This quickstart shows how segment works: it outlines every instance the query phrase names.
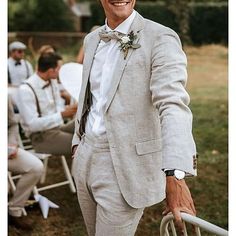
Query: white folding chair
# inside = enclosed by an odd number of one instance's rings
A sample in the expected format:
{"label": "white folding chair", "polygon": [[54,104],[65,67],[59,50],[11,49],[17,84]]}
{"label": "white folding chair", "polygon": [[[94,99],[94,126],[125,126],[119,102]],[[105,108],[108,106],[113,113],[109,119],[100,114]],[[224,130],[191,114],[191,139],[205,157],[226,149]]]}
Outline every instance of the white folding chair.
{"label": "white folding chair", "polygon": [[[228,236],[228,231],[220,227],[206,221],[197,217],[182,212],[181,215],[184,225],[184,236],[188,236],[186,225],[187,222],[195,227],[195,235],[197,236],[201,236],[201,232],[200,229],[201,229],[208,232],[218,236]],[[176,230],[175,227],[173,220],[174,218],[172,214],[167,214],[169,215],[164,216],[161,222],[160,231],[160,236],[171,236],[169,235],[177,236]]]}
{"label": "white folding chair", "polygon": [[[65,185],[69,185],[70,188],[73,193],[77,192],[76,191],[75,187],[66,159],[64,155],[61,155],[60,157],[62,164],[63,169],[65,174],[66,180],[52,184],[46,186],[40,187],[35,186],[34,190],[34,194],[37,194],[42,191],[58,187]],[[20,145],[22,148],[26,150],[31,152],[41,160],[43,161],[44,167],[44,171],[42,176],[40,180],[41,185],[42,184],[45,182],[46,178],[48,163],[49,158],[53,155],[50,154],[36,153],[32,146],[30,139],[24,138],[26,139],[22,140],[21,137],[19,137]]]}
{"label": "white folding chair", "polygon": [[[14,184],[14,179],[18,178],[21,176],[19,175],[13,177],[11,173],[11,172],[8,171],[8,182],[10,186],[11,191],[14,192],[16,189],[15,182]],[[22,208],[22,212],[24,216],[27,216],[27,212],[26,212],[25,208]]]}

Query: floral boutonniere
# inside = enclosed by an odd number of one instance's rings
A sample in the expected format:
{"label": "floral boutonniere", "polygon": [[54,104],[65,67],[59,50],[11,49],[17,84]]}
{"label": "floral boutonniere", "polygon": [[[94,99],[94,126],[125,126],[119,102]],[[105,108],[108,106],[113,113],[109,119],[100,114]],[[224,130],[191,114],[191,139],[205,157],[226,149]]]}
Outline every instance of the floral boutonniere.
{"label": "floral boutonniere", "polygon": [[130,48],[137,49],[141,47],[141,45],[136,43],[135,45],[134,41],[136,40],[137,36],[137,34],[136,36],[132,30],[128,35],[124,36],[119,39],[120,44],[120,48],[124,53],[124,58],[125,60],[128,54],[128,52]]}

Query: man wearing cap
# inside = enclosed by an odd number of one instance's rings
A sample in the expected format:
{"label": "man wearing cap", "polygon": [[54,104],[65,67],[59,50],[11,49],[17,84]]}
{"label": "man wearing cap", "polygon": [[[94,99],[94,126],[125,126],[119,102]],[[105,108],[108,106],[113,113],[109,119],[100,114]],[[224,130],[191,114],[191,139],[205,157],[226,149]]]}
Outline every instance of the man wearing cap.
{"label": "man wearing cap", "polygon": [[25,60],[24,58],[24,54],[26,47],[26,45],[21,42],[17,41],[13,41],[15,42],[10,43],[9,48],[10,57],[8,59],[8,84],[9,86],[18,87],[22,82],[33,74],[33,70],[32,66],[29,61]]}

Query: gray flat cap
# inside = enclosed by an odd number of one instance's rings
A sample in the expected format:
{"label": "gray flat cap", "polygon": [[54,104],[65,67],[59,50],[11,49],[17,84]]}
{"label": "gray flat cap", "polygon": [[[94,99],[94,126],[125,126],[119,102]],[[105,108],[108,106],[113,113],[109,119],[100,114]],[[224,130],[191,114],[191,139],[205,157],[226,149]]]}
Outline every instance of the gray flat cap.
{"label": "gray flat cap", "polygon": [[9,51],[15,50],[19,49],[24,50],[26,49],[26,45],[21,42],[17,41],[15,41],[9,44]]}

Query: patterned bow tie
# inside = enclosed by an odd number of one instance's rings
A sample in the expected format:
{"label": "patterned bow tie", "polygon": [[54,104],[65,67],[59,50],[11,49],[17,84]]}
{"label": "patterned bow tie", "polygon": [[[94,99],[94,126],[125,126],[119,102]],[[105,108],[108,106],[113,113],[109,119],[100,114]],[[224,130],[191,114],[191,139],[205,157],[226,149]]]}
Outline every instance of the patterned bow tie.
{"label": "patterned bow tie", "polygon": [[112,39],[116,39],[117,40],[121,39],[122,36],[124,36],[124,34],[122,34],[116,31],[110,31],[108,32],[103,29],[103,31],[102,29],[99,33],[100,39],[104,41],[104,42],[108,42]]}
{"label": "patterned bow tie", "polygon": [[15,64],[15,66],[21,65],[21,62],[20,61],[16,61]]}

